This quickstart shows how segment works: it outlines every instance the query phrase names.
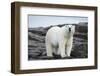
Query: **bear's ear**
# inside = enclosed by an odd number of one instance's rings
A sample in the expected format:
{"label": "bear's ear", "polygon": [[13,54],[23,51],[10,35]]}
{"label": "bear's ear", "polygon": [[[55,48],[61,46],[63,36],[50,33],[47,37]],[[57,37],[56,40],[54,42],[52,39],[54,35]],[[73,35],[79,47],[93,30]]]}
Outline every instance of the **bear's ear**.
{"label": "bear's ear", "polygon": [[66,25],[65,23],[65,27],[68,27],[67,23]]}
{"label": "bear's ear", "polygon": [[76,26],[74,25],[73,25],[74,27]]}
{"label": "bear's ear", "polygon": [[65,24],[65,26],[68,26],[68,24]]}
{"label": "bear's ear", "polygon": [[73,23],[72,26],[73,27],[75,28],[75,25]]}

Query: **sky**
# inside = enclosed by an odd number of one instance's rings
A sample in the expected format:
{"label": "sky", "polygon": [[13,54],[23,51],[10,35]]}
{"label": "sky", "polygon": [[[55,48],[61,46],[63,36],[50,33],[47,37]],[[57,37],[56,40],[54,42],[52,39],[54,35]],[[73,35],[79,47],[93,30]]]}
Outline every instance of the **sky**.
{"label": "sky", "polygon": [[88,18],[86,17],[82,17],[68,16],[50,16],[36,15],[29,15],[28,18],[28,26],[29,28],[40,27],[46,27],[52,25],[65,24],[72,24],[82,22],[88,22]]}

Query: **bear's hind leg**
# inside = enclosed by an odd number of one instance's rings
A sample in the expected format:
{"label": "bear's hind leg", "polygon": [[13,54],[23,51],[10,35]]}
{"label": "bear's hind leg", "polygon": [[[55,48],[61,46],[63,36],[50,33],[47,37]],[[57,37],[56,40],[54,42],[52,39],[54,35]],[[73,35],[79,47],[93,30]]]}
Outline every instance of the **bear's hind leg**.
{"label": "bear's hind leg", "polygon": [[66,43],[62,42],[60,43],[59,44],[59,49],[58,52],[59,50],[58,54],[59,52],[62,58],[66,57],[65,50],[65,44]]}
{"label": "bear's hind leg", "polygon": [[47,45],[46,46],[47,56],[49,57],[53,57],[53,50],[51,45],[49,44]]}

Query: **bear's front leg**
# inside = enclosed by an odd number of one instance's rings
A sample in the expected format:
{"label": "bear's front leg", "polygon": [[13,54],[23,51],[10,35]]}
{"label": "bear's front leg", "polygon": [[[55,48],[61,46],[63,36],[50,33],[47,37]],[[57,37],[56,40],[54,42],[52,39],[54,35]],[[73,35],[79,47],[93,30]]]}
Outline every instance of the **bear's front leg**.
{"label": "bear's front leg", "polygon": [[57,51],[59,51],[62,58],[66,57],[65,50],[65,43],[63,41],[59,43],[59,50]]}
{"label": "bear's front leg", "polygon": [[66,46],[66,52],[68,57],[70,57],[72,48],[72,42],[74,41],[70,40],[69,40]]}

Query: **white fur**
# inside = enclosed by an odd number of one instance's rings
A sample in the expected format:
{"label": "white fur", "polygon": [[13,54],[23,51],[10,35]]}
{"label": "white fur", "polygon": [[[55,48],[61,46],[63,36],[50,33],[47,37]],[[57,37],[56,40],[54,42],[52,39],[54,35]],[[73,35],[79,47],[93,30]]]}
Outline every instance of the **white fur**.
{"label": "white fur", "polygon": [[[56,26],[49,29],[46,35],[45,41],[46,43],[46,48],[47,56],[53,57],[53,53],[54,53],[61,56],[62,58],[68,56],[70,56],[73,42],[73,35],[75,31],[75,26],[73,25],[66,25],[62,27],[61,28]],[[69,32],[69,27],[71,29]]]}

